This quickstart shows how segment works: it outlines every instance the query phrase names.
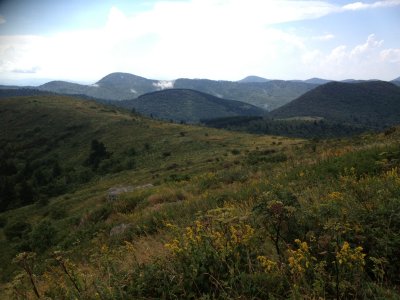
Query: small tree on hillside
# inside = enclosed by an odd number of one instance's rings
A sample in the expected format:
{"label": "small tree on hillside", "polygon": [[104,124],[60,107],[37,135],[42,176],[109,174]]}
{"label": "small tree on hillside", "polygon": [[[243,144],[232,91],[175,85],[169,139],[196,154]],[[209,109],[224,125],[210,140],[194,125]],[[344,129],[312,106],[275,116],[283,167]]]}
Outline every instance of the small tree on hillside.
{"label": "small tree on hillside", "polygon": [[94,139],[91,144],[91,148],[89,156],[85,163],[86,165],[91,166],[93,170],[96,170],[102,160],[110,158],[111,154],[111,153],[107,151],[105,145],[101,142],[97,141],[99,140]]}

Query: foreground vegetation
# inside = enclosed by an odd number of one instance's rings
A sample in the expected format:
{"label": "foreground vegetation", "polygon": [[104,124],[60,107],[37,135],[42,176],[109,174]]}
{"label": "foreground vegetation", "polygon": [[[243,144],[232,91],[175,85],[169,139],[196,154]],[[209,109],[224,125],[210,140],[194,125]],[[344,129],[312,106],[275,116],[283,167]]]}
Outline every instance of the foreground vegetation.
{"label": "foreground vegetation", "polygon": [[[92,169],[87,163],[95,152],[102,158],[100,164],[112,157],[121,162],[129,148],[147,141],[151,147],[146,151],[136,151],[134,168],[105,172],[94,170],[90,179],[43,205],[35,204],[1,213],[1,262],[4,297],[20,299],[29,298],[71,299],[276,299],[363,298],[398,299],[400,256],[400,129],[393,128],[381,134],[367,135],[341,140],[307,141],[241,134],[205,128],[167,124],[141,118],[122,111],[99,111],[105,107],[98,106],[94,115],[91,102],[75,102],[62,98],[58,105],[73,107],[77,104],[92,124],[80,134],[88,136],[83,153],[78,158],[71,149],[60,145],[58,149],[65,159],[60,161],[62,170],[71,163]],[[107,189],[116,186],[134,187],[112,200],[107,200]],[[93,138],[104,144],[106,149],[94,151]],[[135,138],[128,134],[140,125]],[[44,108],[54,102],[42,100]],[[137,120],[134,125],[125,121],[133,118]],[[167,141],[159,142],[161,132]]]}

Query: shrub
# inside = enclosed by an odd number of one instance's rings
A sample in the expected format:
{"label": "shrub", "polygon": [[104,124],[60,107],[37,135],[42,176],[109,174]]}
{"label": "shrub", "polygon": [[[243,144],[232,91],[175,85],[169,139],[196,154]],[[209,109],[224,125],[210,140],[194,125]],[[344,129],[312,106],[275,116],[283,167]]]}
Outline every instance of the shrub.
{"label": "shrub", "polygon": [[45,219],[46,220],[41,221],[37,226],[35,226],[30,234],[30,242],[31,248],[38,252],[42,252],[53,245],[56,239],[56,233],[57,235],[56,229],[55,229],[50,221]]}

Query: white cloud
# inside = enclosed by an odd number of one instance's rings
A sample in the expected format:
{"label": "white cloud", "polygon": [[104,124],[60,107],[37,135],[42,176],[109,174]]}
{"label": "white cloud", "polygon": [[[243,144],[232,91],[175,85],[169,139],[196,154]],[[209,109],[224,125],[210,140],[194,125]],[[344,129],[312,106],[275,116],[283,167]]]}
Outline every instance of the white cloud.
{"label": "white cloud", "polygon": [[[305,73],[310,72],[310,77],[317,76],[338,80],[346,78],[369,79],[378,77],[388,80],[393,76],[397,75],[400,61],[400,49],[382,49],[384,41],[377,38],[374,34],[370,34],[364,43],[350,47],[347,45],[339,45],[328,52],[324,53],[319,50],[308,50],[303,53],[302,58],[303,68]],[[388,78],[382,78],[382,74]]]}
{"label": "white cloud", "polygon": [[383,40],[377,40],[375,35],[374,34],[370,34],[367,39],[367,40],[364,44],[358,45],[353,49],[352,48],[351,54],[350,52],[351,57],[358,56],[361,54],[365,53],[374,49],[381,47],[383,43]]}
{"label": "white cloud", "polygon": [[395,63],[400,64],[400,48],[394,49],[390,48],[392,49],[385,49],[380,52],[380,57],[382,61],[391,63]]}
{"label": "white cloud", "polygon": [[375,8],[392,7],[400,5],[400,0],[387,0],[385,1],[378,1],[373,3],[357,2],[352,3],[342,6],[343,10],[355,10],[370,9]]}
{"label": "white cloud", "polygon": [[125,71],[152,78],[171,79],[178,77],[207,77],[215,79],[238,79],[246,69],[264,71],[283,53],[291,54],[304,47],[303,40],[293,34],[287,33],[281,30],[268,28],[269,24],[307,18],[314,18],[325,14],[331,9],[331,5],[323,2],[313,2],[313,9],[309,9],[310,1],[269,1],[255,0],[248,3],[236,0],[230,1],[193,0],[189,2],[158,2],[152,10],[129,16],[114,7],[110,11],[105,27],[93,30],[65,32],[46,37],[1,37],[1,45],[12,52],[1,56],[7,62],[0,64],[0,72],[8,72],[17,69],[30,69],[36,66],[40,66],[39,76],[64,79],[71,78],[78,80],[97,79],[101,76],[114,71]]}
{"label": "white cloud", "polygon": [[[309,72],[323,68],[322,63],[333,65],[343,64],[350,59],[351,55],[360,59],[372,49],[379,49],[383,43],[371,35],[366,42],[351,49],[345,46],[339,46],[327,54],[317,49],[309,49],[307,43],[310,39],[300,37],[293,33],[270,27],[273,24],[319,18],[329,14],[352,10],[399,5],[400,0],[380,1],[369,4],[358,2],[343,6],[333,5],[326,1],[234,0],[191,0],[186,2],[180,1],[159,1],[149,10],[131,15],[120,10],[116,6],[111,8],[104,26],[96,29],[57,33],[50,36],[0,36],[0,79],[9,76],[26,76],[30,74],[16,74],[13,70],[36,70],[36,76],[79,81],[94,81],[111,72],[119,71],[133,73],[150,78],[163,79],[174,79],[178,77],[204,77],[212,79],[226,79],[235,80],[250,74],[286,78],[288,71],[302,78],[304,69],[292,67],[302,64],[308,68]],[[329,41],[335,38],[333,34],[327,33],[313,38],[316,41]],[[393,51],[381,57],[394,57]]]}
{"label": "white cloud", "polygon": [[153,83],[153,86],[159,89],[159,90],[170,89],[174,87],[174,81],[161,80],[163,81],[159,81],[155,83]]}
{"label": "white cloud", "polygon": [[313,39],[323,41],[328,41],[333,39],[336,37],[332,34],[323,34],[325,35],[315,36],[314,35]]}
{"label": "white cloud", "polygon": [[33,67],[28,69],[15,69],[11,71],[15,73],[29,74],[33,74],[37,73],[40,69],[40,67],[38,66]]}
{"label": "white cloud", "polygon": [[332,50],[328,56],[326,58],[327,62],[336,64],[340,64],[346,59],[350,56],[349,55],[347,51],[347,46],[343,45],[340,45]]}

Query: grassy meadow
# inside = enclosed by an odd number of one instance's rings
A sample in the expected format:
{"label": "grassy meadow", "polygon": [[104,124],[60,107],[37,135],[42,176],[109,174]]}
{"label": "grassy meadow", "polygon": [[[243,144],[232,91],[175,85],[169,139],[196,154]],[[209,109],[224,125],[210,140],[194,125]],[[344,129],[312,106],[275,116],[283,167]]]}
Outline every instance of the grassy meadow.
{"label": "grassy meadow", "polygon": [[[2,195],[6,195],[6,182],[14,182],[15,206],[12,201],[0,214],[0,266],[2,299],[292,299],[399,299],[400,237],[400,128],[395,128],[379,134],[366,134],[351,138],[323,140],[307,140],[232,132],[197,126],[182,125],[157,121],[115,108],[62,96],[33,96],[7,99],[0,101],[2,161]],[[127,189],[112,200],[107,198],[109,189],[118,187]],[[98,141],[106,149],[96,151],[92,140]],[[26,191],[32,191],[32,198],[24,197]]]}

